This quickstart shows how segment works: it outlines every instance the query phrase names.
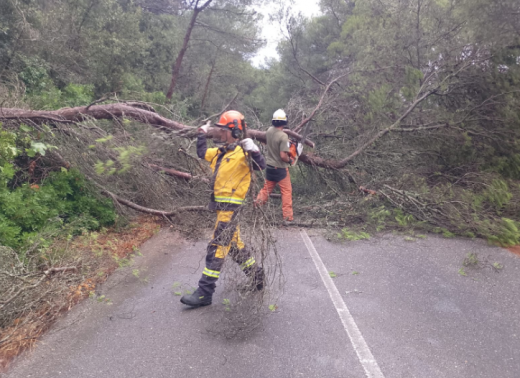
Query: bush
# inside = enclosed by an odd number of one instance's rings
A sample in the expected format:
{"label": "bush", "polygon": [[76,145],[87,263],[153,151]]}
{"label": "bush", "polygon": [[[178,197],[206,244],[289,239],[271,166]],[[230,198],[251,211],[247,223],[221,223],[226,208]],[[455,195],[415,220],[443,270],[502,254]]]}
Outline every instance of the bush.
{"label": "bush", "polygon": [[29,241],[53,219],[58,219],[60,222],[54,222],[56,227],[61,227],[62,224],[74,222],[77,233],[82,229],[93,230],[113,224],[117,218],[111,201],[96,199],[86,185],[84,177],[76,170],[58,172],[53,172],[39,185],[32,185],[26,183],[11,191],[5,186],[0,189],[0,244],[17,249]]}
{"label": "bush", "polygon": [[87,85],[73,84],[71,83],[61,90],[52,85],[48,85],[45,89],[28,94],[28,100],[32,107],[36,109],[50,110],[54,110],[65,107],[85,106],[92,102],[94,97],[92,85]]}
{"label": "bush", "polygon": [[53,86],[51,80],[48,75],[48,64],[44,61],[38,58],[30,57],[32,58],[24,57],[22,59],[24,66],[23,70],[19,73],[19,77],[25,85],[27,93],[37,93],[43,91],[49,87],[49,85]]}
{"label": "bush", "polygon": [[65,107],[71,107],[88,105],[94,99],[93,85],[83,85],[70,83],[62,89],[57,88],[50,76],[49,77],[47,64],[39,59],[35,58],[25,58],[23,61],[25,66],[23,70],[19,73],[19,77],[25,85],[28,101],[34,109],[53,110]]}
{"label": "bush", "polygon": [[[23,169],[15,166],[14,161],[18,159],[28,162],[29,152],[38,153],[22,147],[27,144],[27,136],[20,137],[14,133],[1,130],[0,135],[0,245],[8,246],[17,249],[32,241],[44,228],[59,228],[66,224],[73,223],[75,228],[72,232],[78,232],[83,229],[92,230],[113,224],[117,218],[112,204],[109,200],[96,198],[88,186],[82,174],[77,169],[67,170],[63,168],[58,172],[51,172],[38,184],[29,182],[30,177],[23,174]],[[43,143],[38,143],[47,148]]]}
{"label": "bush", "polygon": [[488,242],[504,247],[508,247],[520,244],[520,223],[510,219],[506,218],[502,218],[500,222],[495,222],[494,227],[493,233],[488,235]]}

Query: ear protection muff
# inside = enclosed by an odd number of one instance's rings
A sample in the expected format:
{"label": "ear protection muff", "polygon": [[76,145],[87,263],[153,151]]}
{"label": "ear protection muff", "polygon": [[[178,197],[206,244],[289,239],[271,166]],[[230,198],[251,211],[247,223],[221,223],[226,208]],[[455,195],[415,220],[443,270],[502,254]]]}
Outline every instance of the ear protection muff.
{"label": "ear protection muff", "polygon": [[[238,120],[234,119],[233,122],[233,128],[231,129],[232,137],[236,139],[241,139],[242,137],[242,129],[241,131],[238,125]],[[246,122],[242,121],[243,127],[245,127],[245,123]]]}

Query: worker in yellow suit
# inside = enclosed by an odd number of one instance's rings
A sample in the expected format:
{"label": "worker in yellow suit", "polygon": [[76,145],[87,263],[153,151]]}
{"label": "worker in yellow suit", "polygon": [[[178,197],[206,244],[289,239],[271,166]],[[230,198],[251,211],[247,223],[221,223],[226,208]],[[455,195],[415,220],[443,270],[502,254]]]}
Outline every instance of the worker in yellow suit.
{"label": "worker in yellow suit", "polygon": [[207,248],[206,265],[197,288],[193,294],[185,295],[180,299],[182,303],[192,307],[206,306],[211,304],[217,281],[220,276],[225,257],[229,254],[233,259],[252,280],[252,289],[257,290],[263,290],[264,284],[264,271],[256,262],[251,252],[240,238],[240,230],[236,218],[237,212],[244,202],[251,182],[251,168],[248,156],[250,156],[253,170],[263,170],[267,165],[257,145],[249,138],[242,139],[246,129],[246,124],[243,115],[237,111],[227,111],[221,115],[219,122],[215,124],[217,131],[213,136],[214,140],[224,143],[223,147],[215,148],[207,148],[206,135],[211,123],[199,128],[197,140],[197,153],[199,157],[211,163],[213,174],[212,182],[213,189],[209,206],[210,210],[216,211],[217,217],[213,237]]}

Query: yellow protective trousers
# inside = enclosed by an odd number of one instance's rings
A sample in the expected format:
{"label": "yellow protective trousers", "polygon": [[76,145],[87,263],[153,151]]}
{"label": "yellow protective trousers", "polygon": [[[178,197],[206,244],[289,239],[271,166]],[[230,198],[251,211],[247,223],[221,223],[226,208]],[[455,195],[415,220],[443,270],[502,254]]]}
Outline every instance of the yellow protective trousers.
{"label": "yellow protective trousers", "polygon": [[242,270],[249,276],[262,273],[262,268],[257,265],[255,260],[250,251],[245,245],[240,237],[240,229],[236,220],[236,212],[232,211],[223,211],[217,210],[217,218],[212,239],[208,245],[206,259],[206,265],[199,283],[199,287],[205,294],[210,295],[215,291],[216,282],[220,276],[225,257],[230,254],[234,261],[239,264]]}

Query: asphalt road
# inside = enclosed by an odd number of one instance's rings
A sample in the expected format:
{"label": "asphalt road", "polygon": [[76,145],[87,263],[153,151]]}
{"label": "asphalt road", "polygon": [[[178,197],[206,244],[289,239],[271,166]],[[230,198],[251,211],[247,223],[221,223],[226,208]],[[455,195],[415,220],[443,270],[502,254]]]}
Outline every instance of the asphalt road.
{"label": "asphalt road", "polygon": [[[131,274],[135,267],[117,271],[102,288],[101,293],[113,303],[91,299],[77,306],[54,326],[34,351],[20,358],[5,375],[6,378],[37,377],[148,377],[152,378],[191,377],[397,377],[520,377],[520,258],[503,249],[491,247],[478,240],[450,239],[429,235],[424,239],[408,241],[403,236],[388,234],[370,240],[335,244],[328,241],[319,232],[292,229],[277,231],[277,247],[282,257],[285,280],[283,294],[277,301],[277,310],[264,316],[260,326],[253,331],[230,339],[220,332],[214,332],[215,321],[222,313],[223,292],[219,287],[212,306],[191,310],[180,304],[172,286],[175,282],[195,284],[203,268],[205,242],[187,242],[165,229],[142,247],[143,258],[138,258],[139,278]],[[469,253],[477,253],[479,267],[463,267],[462,262]],[[491,265],[496,262],[504,267],[497,270]]]}

